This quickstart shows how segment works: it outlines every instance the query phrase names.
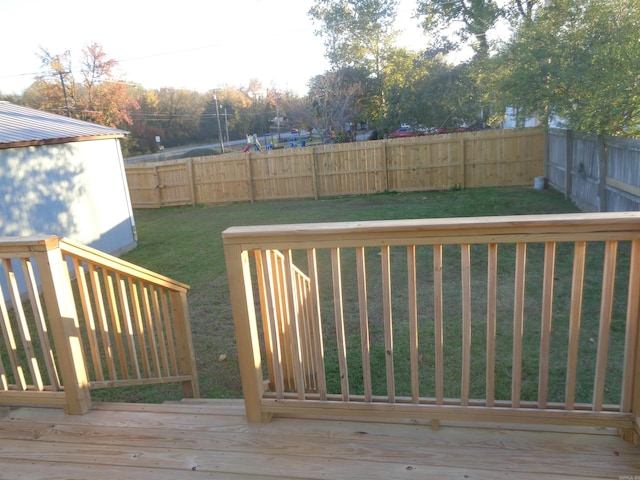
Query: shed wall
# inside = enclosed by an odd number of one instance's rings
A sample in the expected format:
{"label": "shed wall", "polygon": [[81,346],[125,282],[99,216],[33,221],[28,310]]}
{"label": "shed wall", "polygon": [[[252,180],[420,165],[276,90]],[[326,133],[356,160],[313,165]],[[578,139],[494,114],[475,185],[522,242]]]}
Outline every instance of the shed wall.
{"label": "shed wall", "polygon": [[119,141],[118,139],[99,139],[90,141],[0,150],[0,236],[19,236],[41,234],[67,237],[105,252],[118,254],[135,247],[134,222]]}

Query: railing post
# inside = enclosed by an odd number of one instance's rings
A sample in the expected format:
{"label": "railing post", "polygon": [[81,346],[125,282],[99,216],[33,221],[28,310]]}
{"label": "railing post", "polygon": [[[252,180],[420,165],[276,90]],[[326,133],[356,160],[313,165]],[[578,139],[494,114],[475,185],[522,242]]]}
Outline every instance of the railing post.
{"label": "railing post", "polygon": [[626,343],[624,352],[625,364],[623,376],[622,411],[630,411],[632,415],[632,423],[631,428],[623,429],[621,433],[624,439],[640,446],[640,294],[640,272],[635,266],[640,260],[640,239],[632,242],[632,248],[630,261],[631,269],[629,280],[629,287],[627,313]]}
{"label": "railing post", "polygon": [[193,379],[183,382],[183,394],[185,398],[200,398],[199,385],[191,329],[186,292],[171,292],[171,304],[173,316],[177,331],[176,340],[176,345],[178,350],[179,366],[179,375],[190,375]]}
{"label": "railing post", "polygon": [[242,250],[241,246],[225,244],[224,248],[232,312],[236,336],[238,359],[247,419],[250,422],[268,422],[271,415],[261,413],[261,399],[264,392],[262,365],[252,289],[248,252]]}
{"label": "railing post", "polygon": [[63,382],[66,399],[65,412],[69,414],[79,415],[87,412],[91,406],[89,383],[82,348],[77,314],[72,291],[68,267],[62,256],[57,237],[51,237],[45,240],[45,252],[38,254],[43,295],[50,322],[50,326],[58,358],[58,363]]}

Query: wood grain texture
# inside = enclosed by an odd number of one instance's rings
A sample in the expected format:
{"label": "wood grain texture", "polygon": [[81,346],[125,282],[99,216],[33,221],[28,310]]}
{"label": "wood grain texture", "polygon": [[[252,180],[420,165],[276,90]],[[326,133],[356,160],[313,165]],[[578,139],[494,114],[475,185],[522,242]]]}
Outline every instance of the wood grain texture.
{"label": "wood grain texture", "polygon": [[549,432],[529,430],[470,428],[443,424],[437,432],[425,426],[306,419],[302,420],[276,418],[268,424],[250,424],[245,421],[243,402],[236,400],[199,400],[162,405],[98,404],[84,416],[69,416],[54,408],[24,408],[0,410],[0,478],[111,480],[115,478],[158,479],[203,478],[272,480],[279,479],[455,479],[466,478],[480,480],[507,478],[523,480],[546,479],[613,478],[640,473],[640,451],[608,430],[583,429]]}

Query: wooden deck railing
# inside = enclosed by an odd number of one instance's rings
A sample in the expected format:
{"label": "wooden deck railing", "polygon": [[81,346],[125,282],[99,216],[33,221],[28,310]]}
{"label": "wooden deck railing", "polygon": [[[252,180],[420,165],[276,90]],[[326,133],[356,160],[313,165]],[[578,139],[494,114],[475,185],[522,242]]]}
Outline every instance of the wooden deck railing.
{"label": "wooden deck railing", "polygon": [[186,297],[187,286],[88,247],[55,237],[0,238],[0,255],[3,280],[0,284],[0,323],[3,342],[0,343],[0,403],[56,404],[63,405],[68,413],[78,414],[86,412],[90,406],[90,389],[172,382],[182,382],[185,397],[199,396]]}
{"label": "wooden deck railing", "polygon": [[[580,214],[232,227],[223,232],[230,290],[247,415],[250,421],[267,421],[271,415],[356,416],[430,421],[437,426],[439,420],[534,423],[618,427],[627,439],[638,441],[640,410],[640,212],[609,214]],[[260,308],[254,308],[254,297],[258,296]]]}

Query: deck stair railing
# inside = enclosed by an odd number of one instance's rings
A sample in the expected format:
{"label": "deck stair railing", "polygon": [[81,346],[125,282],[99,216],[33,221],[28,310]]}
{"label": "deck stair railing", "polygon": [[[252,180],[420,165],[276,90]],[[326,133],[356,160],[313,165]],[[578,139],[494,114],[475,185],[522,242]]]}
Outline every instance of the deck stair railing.
{"label": "deck stair railing", "polygon": [[273,414],[315,416],[383,418],[430,422],[436,427],[440,421],[510,422],[619,428],[626,439],[640,440],[640,212],[609,214],[576,214],[232,227],[223,233],[229,282],[247,416],[250,421],[267,421]]}
{"label": "deck stair railing", "polygon": [[64,406],[68,413],[79,414],[88,411],[91,403],[90,389],[174,382],[182,382],[184,397],[199,396],[186,296],[187,286],[112,256],[68,240],[55,237],[5,237],[0,240],[0,386],[0,403],[21,404],[55,404]]}

